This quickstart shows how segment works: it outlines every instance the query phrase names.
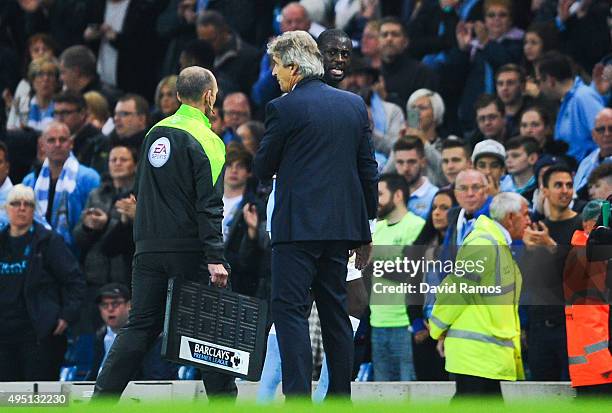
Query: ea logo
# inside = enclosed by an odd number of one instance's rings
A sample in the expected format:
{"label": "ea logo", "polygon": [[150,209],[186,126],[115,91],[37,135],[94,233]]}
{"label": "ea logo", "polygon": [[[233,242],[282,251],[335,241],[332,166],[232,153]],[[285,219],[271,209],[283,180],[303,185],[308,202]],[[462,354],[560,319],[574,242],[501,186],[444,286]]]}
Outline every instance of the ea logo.
{"label": "ea logo", "polygon": [[152,166],[158,168],[162,166],[167,162],[170,157],[171,152],[170,141],[165,137],[161,137],[154,142],[150,147],[148,154],[148,159]]}

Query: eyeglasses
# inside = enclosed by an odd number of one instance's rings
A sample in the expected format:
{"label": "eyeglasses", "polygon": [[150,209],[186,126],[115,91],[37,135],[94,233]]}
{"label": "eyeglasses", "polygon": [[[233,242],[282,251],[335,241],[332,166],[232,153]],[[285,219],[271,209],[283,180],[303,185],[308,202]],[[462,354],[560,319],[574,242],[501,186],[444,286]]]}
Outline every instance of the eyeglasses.
{"label": "eyeglasses", "polygon": [[498,114],[487,114],[489,115],[485,115],[477,116],[477,122],[482,123],[489,121],[494,121],[500,118],[500,115]]}
{"label": "eyeglasses", "polygon": [[493,12],[489,12],[485,14],[487,18],[497,18],[495,17],[502,18],[506,18],[510,15],[506,12],[499,12],[497,13]]}
{"label": "eyeglasses", "polygon": [[14,208],[18,208],[22,207],[27,208],[34,208],[35,205],[34,202],[22,200],[14,200],[9,203],[10,206]]}
{"label": "eyeglasses", "polygon": [[124,300],[112,300],[114,301],[102,302],[98,303],[99,308],[104,309],[114,309],[121,305],[126,303],[126,301]]}
{"label": "eyeglasses", "polygon": [[123,118],[126,117],[133,115],[135,115],[138,113],[134,112],[122,111],[119,111],[115,112],[115,117]]}
{"label": "eyeglasses", "polygon": [[485,186],[481,184],[479,185],[470,185],[472,186],[463,185],[455,187],[455,191],[460,192],[468,192],[470,191],[475,193],[481,191]]}
{"label": "eyeglasses", "polygon": [[57,73],[53,71],[39,71],[34,73],[34,77],[44,77],[44,76],[48,77],[53,78],[57,76]]}
{"label": "eyeglasses", "polygon": [[76,109],[74,110],[65,110],[61,111],[55,110],[54,112],[54,116],[61,117],[67,116],[76,113],[80,111]]}
{"label": "eyeglasses", "polygon": [[244,111],[224,111],[224,116],[231,117],[248,117],[249,115],[249,113]]}
{"label": "eyeglasses", "polygon": [[599,134],[603,134],[607,132],[608,133],[612,134],[612,125],[604,125],[594,128],[595,132]]}

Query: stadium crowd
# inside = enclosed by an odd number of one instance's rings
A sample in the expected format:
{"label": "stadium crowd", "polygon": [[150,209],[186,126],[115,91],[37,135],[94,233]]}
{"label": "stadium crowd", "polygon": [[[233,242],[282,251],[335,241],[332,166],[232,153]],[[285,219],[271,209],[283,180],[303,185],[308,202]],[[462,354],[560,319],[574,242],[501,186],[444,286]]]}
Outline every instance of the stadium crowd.
{"label": "stadium crowd", "polygon": [[[119,328],[126,323],[130,305],[133,218],[137,212],[132,192],[144,137],[152,125],[177,111],[176,80],[180,69],[197,64],[213,71],[220,87],[211,127],[226,144],[222,229],[233,291],[266,299],[270,293],[270,240],[266,228],[273,209],[265,207],[274,183],[257,181],[252,171],[253,158],[263,137],[266,103],[281,95],[265,45],[274,35],[295,30],[308,31],[315,39],[329,28],[319,43],[325,65],[327,83],[362,96],[371,117],[372,141],[380,174],[378,221],[373,236],[374,245],[423,246],[426,259],[444,256],[462,245],[480,216],[490,217],[493,198],[504,191],[519,194],[527,200],[531,224],[513,245],[558,247],[550,257],[522,260],[555,274],[561,290],[566,256],[577,234],[587,237],[599,217],[601,203],[612,196],[612,82],[611,4],[606,0],[304,0],[298,3],[279,0],[4,0],[0,6],[0,217],[3,225],[0,244],[0,381],[60,380],[95,379]],[[430,336],[435,297],[426,296],[424,305],[370,305],[357,317],[355,375],[361,381],[448,380],[436,340]],[[522,306],[520,322],[524,366],[528,380],[555,381],[570,379],[564,305]],[[193,378],[197,371],[170,365],[159,358],[159,339],[138,376],[142,379]],[[314,364],[321,366],[323,354],[314,310],[311,329]],[[423,273],[419,277],[439,285],[445,274]],[[363,272],[366,290],[370,287],[370,268]]]}

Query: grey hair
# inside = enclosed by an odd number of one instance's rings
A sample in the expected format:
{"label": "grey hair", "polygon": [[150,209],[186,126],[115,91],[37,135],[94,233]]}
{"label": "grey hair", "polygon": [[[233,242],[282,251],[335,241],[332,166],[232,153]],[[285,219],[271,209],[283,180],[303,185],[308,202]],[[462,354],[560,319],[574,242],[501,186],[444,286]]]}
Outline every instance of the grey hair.
{"label": "grey hair", "polygon": [[523,205],[529,206],[525,198],[517,193],[511,192],[501,192],[494,197],[490,205],[490,217],[500,223],[510,213],[519,214]]}
{"label": "grey hair", "polygon": [[298,73],[303,77],[319,76],[320,78],[324,73],[324,69],[322,61],[322,56],[315,41],[310,34],[304,31],[291,31],[283,34],[272,41],[267,46],[267,52],[271,57],[275,57],[280,60],[284,67],[293,64],[298,67]]}
{"label": "grey hair", "polygon": [[428,89],[423,88],[417,90],[411,94],[407,102],[407,109],[413,106],[417,100],[423,97],[428,97],[430,101],[432,107],[434,120],[437,126],[442,125],[445,111],[445,106],[444,102],[442,98],[439,94]]}
{"label": "grey hair", "polygon": [[485,186],[489,184],[488,183],[486,176],[481,172],[475,169],[474,169],[468,168],[470,169],[466,169],[459,172],[456,177],[455,184],[456,185],[459,180],[464,178],[465,176],[469,174],[473,174],[478,175],[481,179],[482,182]]}
{"label": "grey hair", "polygon": [[203,94],[208,90],[212,90],[215,80],[214,75],[208,70],[198,66],[191,66],[182,70],[179,75],[176,82],[176,89],[180,99],[183,102],[199,102],[201,99]]}
{"label": "grey hair", "polygon": [[35,196],[34,192],[32,188],[23,184],[17,184],[10,189],[8,193],[6,201],[6,205],[16,200],[22,201],[20,200],[31,202],[35,204]]}

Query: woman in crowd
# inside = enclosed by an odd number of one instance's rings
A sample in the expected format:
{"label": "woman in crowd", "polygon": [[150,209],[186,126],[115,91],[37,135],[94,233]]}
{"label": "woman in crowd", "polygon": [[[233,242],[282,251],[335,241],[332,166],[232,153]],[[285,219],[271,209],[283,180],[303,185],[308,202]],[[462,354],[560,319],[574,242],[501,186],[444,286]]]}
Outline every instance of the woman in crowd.
{"label": "woman in crowd", "polygon": [[439,94],[427,89],[420,89],[412,93],[407,102],[406,108],[407,112],[416,111],[419,116],[418,128],[412,128],[409,124],[404,133],[410,135],[419,136],[424,142],[433,145],[436,150],[441,151],[442,139],[439,134],[438,128],[442,125],[444,119],[445,107],[444,102]]}
{"label": "woman in crowd", "polygon": [[57,62],[54,58],[42,57],[31,61],[28,71],[28,77],[31,83],[34,95],[30,101],[27,116],[27,121],[24,126],[41,132],[49,122],[53,121],[54,104],[53,97],[59,88],[59,66]]}
{"label": "woman in crowd", "polygon": [[[413,330],[413,346],[414,362],[417,380],[424,381],[448,380],[444,367],[444,361],[436,351],[436,341],[429,337],[427,320],[431,313],[435,298],[435,294],[426,294],[424,306],[409,305],[409,313]],[[441,260],[441,249],[448,224],[448,211],[457,204],[452,189],[441,189],[433,198],[431,214],[414,244],[424,247],[424,256],[425,262],[433,263]],[[438,286],[441,281],[441,275],[434,270],[423,273],[423,282],[429,285]]]}
{"label": "woman in crowd", "polygon": [[20,184],[13,187],[7,197],[6,208],[9,224],[0,234],[0,314],[0,381],[55,381],[59,379],[59,371],[67,344],[65,331],[78,318],[80,305],[84,294],[85,282],[76,260],[58,234],[33,221],[35,206],[34,190]]}
{"label": "woman in crowd", "polygon": [[558,42],[558,31],[553,22],[538,22],[529,26],[525,34],[523,46],[523,63],[527,76],[526,93],[533,97],[539,97],[539,87],[536,82],[534,63],[544,53],[550,50],[556,49]]}
{"label": "woman in crowd", "polygon": [[21,129],[27,122],[27,115],[29,110],[32,93],[32,87],[28,76],[27,75],[29,66],[32,61],[41,58],[51,58],[55,56],[56,48],[56,44],[52,37],[47,34],[39,33],[28,38],[26,60],[24,64],[26,77],[19,82],[13,96],[10,91],[6,91],[4,96],[6,107],[11,109],[7,121],[7,130]]}
{"label": "woman in crowd", "polygon": [[108,283],[120,283],[130,288],[131,284],[131,262],[134,250],[132,234],[132,225],[135,214],[135,199],[131,196],[135,179],[138,155],[136,149],[123,146],[115,146],[109,151],[108,166],[109,174],[99,188],[94,189],[90,194],[80,219],[73,231],[75,241],[83,256],[83,266],[87,282],[87,298],[84,304],[84,319],[81,325],[84,332],[94,332],[98,326],[94,323],[99,320],[97,309],[94,303],[95,295],[99,288]]}
{"label": "woman in crowd", "polygon": [[453,49],[450,53],[445,71],[445,75],[451,76],[459,84],[464,86],[459,107],[459,119],[465,132],[473,129],[475,120],[474,105],[478,96],[483,93],[495,93],[494,75],[497,69],[507,63],[519,63],[522,55],[522,40],[524,32],[513,26],[512,11],[512,4],[510,0],[484,0],[484,21],[457,23],[456,34],[458,48]]}
{"label": "woman in crowd", "polygon": [[110,115],[109,105],[107,99],[100,93],[96,91],[89,91],[83,95],[87,106],[87,122],[100,129],[103,134],[108,135],[113,131],[114,127],[113,119]]}
{"label": "woman in crowd", "polygon": [[258,121],[248,121],[238,127],[237,132],[241,139],[244,146],[249,153],[254,156],[258,150],[260,142],[263,137],[265,131],[265,127],[263,123]]}
{"label": "woman in crowd", "polygon": [[159,121],[175,113],[179,107],[180,103],[177,98],[176,88],[177,76],[175,75],[171,75],[163,78],[158,84],[155,93],[155,108],[152,116],[151,123],[155,124]]}

